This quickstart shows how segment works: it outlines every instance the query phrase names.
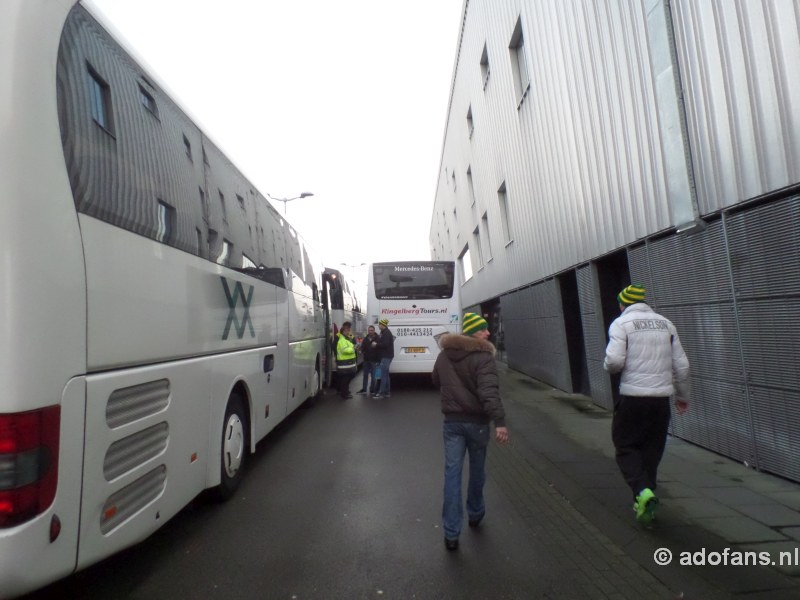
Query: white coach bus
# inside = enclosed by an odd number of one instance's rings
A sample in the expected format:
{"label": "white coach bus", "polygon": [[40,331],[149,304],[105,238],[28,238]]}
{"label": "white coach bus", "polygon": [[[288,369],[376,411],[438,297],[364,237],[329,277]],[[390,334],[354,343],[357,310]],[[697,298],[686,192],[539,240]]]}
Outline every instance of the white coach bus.
{"label": "white coach bus", "polygon": [[[323,280],[325,293],[327,294],[326,329],[328,333],[328,347],[330,354],[326,362],[331,367],[325,382],[330,383],[336,370],[335,347],[339,330],[344,322],[350,322],[352,333],[358,344],[365,337],[367,326],[362,301],[359,297],[353,282],[347,280],[343,273],[338,269],[326,267],[323,272]],[[357,359],[360,365],[363,358],[359,352]]]}
{"label": "white coach bus", "polygon": [[438,337],[447,332],[459,333],[461,328],[460,286],[457,277],[456,264],[452,261],[400,261],[369,264],[367,312],[369,323],[377,326],[380,319],[388,319],[390,330],[395,337],[395,355],[390,367],[390,373],[427,373],[432,371],[434,362],[439,352]]}
{"label": "white coach bus", "polygon": [[236,491],[247,457],[258,442],[295,408],[320,391],[326,329],[320,299],[322,267],[310,258],[305,243],[94,15],[90,6],[67,0],[3,0],[0,4],[0,270],[0,383],[0,597],[12,597],[42,586],[145,539],[203,490],[214,488],[223,499]]}

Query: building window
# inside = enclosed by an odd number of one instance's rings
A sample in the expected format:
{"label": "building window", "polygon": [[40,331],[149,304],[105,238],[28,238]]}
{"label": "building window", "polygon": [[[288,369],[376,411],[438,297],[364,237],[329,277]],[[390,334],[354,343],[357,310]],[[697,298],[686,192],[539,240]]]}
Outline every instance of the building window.
{"label": "building window", "polygon": [[233,245],[228,239],[223,239],[221,251],[216,261],[218,265],[229,266],[230,261],[233,251]]}
{"label": "building window", "polygon": [[198,257],[203,255],[202,250],[203,246],[202,245],[202,233],[200,229],[196,228],[197,251],[197,253]]}
{"label": "building window", "polygon": [[530,87],[530,80],[528,70],[522,26],[521,16],[517,21],[509,46],[510,57],[518,105],[520,105],[527,94]]}
{"label": "building window", "polygon": [[236,197],[239,204],[242,209],[246,208],[245,207],[245,203],[244,198],[240,195],[237,194]]}
{"label": "building window", "polygon": [[93,120],[106,131],[113,134],[113,126],[110,85],[89,65],[89,77],[91,112]]}
{"label": "building window", "polygon": [[158,118],[157,106],[153,95],[140,84],[139,85],[139,94],[140,100],[144,107],[152,114]]}
{"label": "building window", "polygon": [[472,176],[471,167],[469,167],[466,172],[468,187],[468,191],[472,207],[474,207],[476,202],[476,198],[474,190],[473,180]]}
{"label": "building window", "polygon": [[183,141],[185,149],[186,154],[190,161],[193,161],[192,155],[192,151],[190,142],[186,135],[184,133],[183,137]]}
{"label": "building window", "polygon": [[222,190],[218,190],[221,210],[223,222],[227,222],[227,214],[224,194],[220,191]]}
{"label": "building window", "polygon": [[513,233],[510,227],[509,210],[508,198],[505,183],[503,183],[498,191],[498,198],[503,234],[506,244],[511,242]]}
{"label": "building window", "polygon": [[199,192],[199,196],[201,204],[201,213],[204,221],[208,222],[208,208],[206,202],[205,194],[203,188],[198,188]]}
{"label": "building window", "polygon": [[482,268],[484,264],[481,244],[479,227],[476,227],[473,232],[473,247],[476,252],[476,257],[477,265],[478,269]]}
{"label": "building window", "polygon": [[455,170],[454,170],[451,175],[453,189],[454,193],[457,189],[457,184],[456,179]]}
{"label": "building window", "polygon": [[482,76],[483,88],[485,90],[487,85],[490,73],[490,69],[489,64],[487,46],[485,42],[483,49],[480,61],[481,75]]}
{"label": "building window", "polygon": [[175,208],[171,206],[159,199],[157,211],[157,226],[156,237],[157,241],[164,243],[171,243],[174,239],[176,215]]}
{"label": "building window", "polygon": [[481,220],[481,229],[482,227],[485,243],[483,247],[485,257],[487,262],[492,261],[491,239],[488,222],[488,213],[484,213]]}
{"label": "building window", "polygon": [[474,132],[474,125],[471,107],[471,105],[468,110],[467,117],[468,137],[471,139]]}
{"label": "building window", "polygon": [[465,246],[458,260],[463,282],[466,282],[473,277],[473,272],[469,247]]}
{"label": "building window", "polygon": [[242,257],[242,268],[245,269],[250,269],[254,270],[257,269],[257,265],[245,254],[243,254]]}

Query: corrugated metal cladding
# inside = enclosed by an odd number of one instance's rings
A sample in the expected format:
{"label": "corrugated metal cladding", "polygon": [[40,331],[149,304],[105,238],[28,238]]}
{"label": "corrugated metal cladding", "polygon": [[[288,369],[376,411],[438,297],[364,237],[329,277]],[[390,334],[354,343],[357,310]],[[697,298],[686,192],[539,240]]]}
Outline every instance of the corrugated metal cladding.
{"label": "corrugated metal cladding", "polygon": [[564,324],[564,317],[559,288],[555,279],[551,279],[539,284],[501,296],[501,312],[503,321],[504,341],[510,367],[564,389],[570,389],[571,385],[567,347]]}
{"label": "corrugated metal cladding", "polygon": [[599,287],[596,269],[594,265],[587,265],[577,269],[577,279],[585,347],[585,358],[588,370],[591,396],[594,402],[609,409],[613,409],[614,401],[610,376],[604,369],[603,365],[607,340],[606,331],[603,325]]}
{"label": "corrugated metal cladding", "polygon": [[672,0],[677,53],[685,92],[685,106],[701,213],[705,214],[798,182],[800,177],[800,4],[795,0],[743,0],[723,2],[688,0]]}
{"label": "corrugated metal cladding", "polygon": [[[652,70],[646,6],[637,0],[598,3],[573,0],[469,0],[455,70],[430,239],[434,256],[458,257],[468,243],[476,276],[464,285],[463,297],[468,304],[487,298],[487,286],[519,287],[670,226],[670,201],[654,77]],[[522,34],[524,60],[530,82],[523,97],[517,90],[513,51],[509,50],[518,20]],[[504,228],[500,196],[504,188],[509,232]],[[479,257],[473,235],[478,228],[484,258]]]}
{"label": "corrugated metal cladding", "polygon": [[[284,286],[282,268],[290,268],[310,285],[317,274],[300,248],[300,242],[280,215],[174,102],[148,78],[139,65],[120,47],[83,7],[76,5],[70,14],[62,36],[57,71],[59,111],[65,159],[78,211],[215,262],[222,260],[225,240],[232,246],[224,264]],[[103,82],[107,117],[103,127],[93,116],[93,107],[102,102],[91,94],[91,80]],[[164,205],[172,209],[172,215],[164,215]]]}
{"label": "corrugated metal cladding", "polygon": [[[473,277],[462,286],[465,305],[488,307],[499,298],[509,365],[564,389],[586,390],[597,404],[613,407],[614,383],[602,367],[609,323],[619,314],[613,296],[630,282],[646,285],[649,302],[676,324],[692,366],[692,406],[688,414],[673,420],[673,434],[759,468],[800,481],[800,267],[800,5],[796,0],[705,2],[689,0],[622,0],[614,3],[571,0],[468,0],[459,44],[430,236],[432,256],[444,259],[471,257]],[[518,85],[520,32],[530,86]],[[684,225],[687,206],[698,227],[680,235],[673,228]],[[579,306],[581,330],[570,320]]]}

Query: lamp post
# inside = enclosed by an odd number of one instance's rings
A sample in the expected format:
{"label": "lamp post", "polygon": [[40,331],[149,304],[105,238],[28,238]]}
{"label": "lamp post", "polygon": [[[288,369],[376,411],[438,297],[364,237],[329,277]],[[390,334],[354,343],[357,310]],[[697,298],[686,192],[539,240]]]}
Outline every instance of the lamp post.
{"label": "lamp post", "polygon": [[267,196],[272,200],[276,201],[280,201],[284,203],[284,215],[286,215],[286,204],[290,201],[303,198],[314,196],[314,194],[309,192],[304,192],[299,195],[294,197],[288,198],[276,198],[267,193]]}

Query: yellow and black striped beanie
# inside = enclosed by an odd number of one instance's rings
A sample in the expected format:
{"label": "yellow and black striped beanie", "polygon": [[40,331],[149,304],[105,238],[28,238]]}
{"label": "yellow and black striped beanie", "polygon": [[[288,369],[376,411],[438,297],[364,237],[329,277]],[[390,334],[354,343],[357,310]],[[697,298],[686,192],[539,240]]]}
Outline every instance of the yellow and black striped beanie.
{"label": "yellow and black striped beanie", "polygon": [[462,326],[462,333],[466,335],[471,335],[484,329],[488,329],[488,325],[487,321],[477,314],[468,312],[464,314]]}
{"label": "yellow and black striped beanie", "polygon": [[379,320],[379,325],[388,326],[389,320],[384,318],[384,319]]}
{"label": "yellow and black striped beanie", "polygon": [[618,294],[617,298],[620,303],[626,305],[630,305],[641,302],[644,302],[645,298],[645,288],[639,285],[629,285]]}

